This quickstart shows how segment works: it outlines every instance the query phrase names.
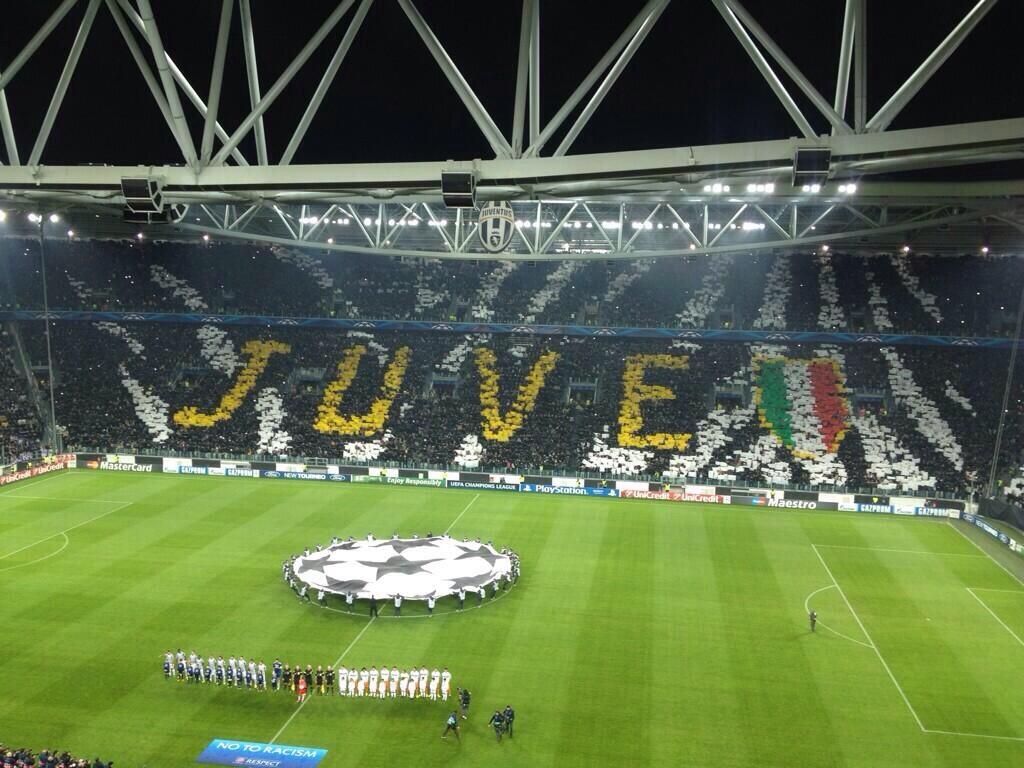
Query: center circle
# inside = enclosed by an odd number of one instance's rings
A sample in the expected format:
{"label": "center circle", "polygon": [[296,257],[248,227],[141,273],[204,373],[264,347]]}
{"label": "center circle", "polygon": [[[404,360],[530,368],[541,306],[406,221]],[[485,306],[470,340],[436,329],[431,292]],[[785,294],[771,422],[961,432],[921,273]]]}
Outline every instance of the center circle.
{"label": "center circle", "polygon": [[360,539],[336,540],[329,546],[316,551],[307,551],[293,560],[292,569],[295,579],[313,589],[337,595],[365,599],[390,599],[397,596],[411,600],[437,599],[464,591],[478,592],[503,579],[509,579],[512,572],[511,552],[497,550],[490,542],[459,540],[447,535],[422,538]]}

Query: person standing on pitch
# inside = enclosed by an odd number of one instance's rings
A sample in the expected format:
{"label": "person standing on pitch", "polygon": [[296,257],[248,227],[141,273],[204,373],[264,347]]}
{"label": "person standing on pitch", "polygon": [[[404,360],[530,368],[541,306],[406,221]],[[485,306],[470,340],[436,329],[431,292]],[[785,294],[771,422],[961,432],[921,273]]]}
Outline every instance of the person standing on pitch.
{"label": "person standing on pitch", "polygon": [[427,600],[428,615],[432,616],[435,605],[435,598],[431,595]]}
{"label": "person standing on pitch", "polygon": [[304,675],[298,674],[297,693],[297,702],[299,703],[304,702],[307,694],[307,683]]}
{"label": "person standing on pitch", "polygon": [[442,739],[446,739],[449,732],[454,732],[457,741],[460,741],[459,730],[459,726],[456,712],[454,710],[447,719],[445,731],[442,736]]}
{"label": "person standing on pitch", "polygon": [[400,616],[401,614],[402,596],[397,593],[394,597],[394,616]]}
{"label": "person standing on pitch", "polygon": [[494,729],[497,741],[500,742],[502,737],[502,733],[504,726],[504,720],[500,711],[496,710],[490,719],[488,724],[492,726]]}
{"label": "person standing on pitch", "polygon": [[351,613],[353,612],[354,596],[352,592],[347,592],[345,596],[346,603],[348,612]]}
{"label": "person standing on pitch", "polygon": [[377,601],[375,596],[371,596],[370,601],[369,609],[371,617],[378,617],[378,608]]}
{"label": "person standing on pitch", "polygon": [[511,739],[513,735],[513,725],[515,717],[514,711],[510,705],[507,705],[503,712],[504,721],[505,725],[505,729]]}
{"label": "person standing on pitch", "polygon": [[817,613],[812,609],[808,615],[810,626],[812,633],[815,632],[816,625],[817,619]]}
{"label": "person standing on pitch", "polygon": [[459,606],[458,610],[463,610],[465,602],[466,592],[465,588],[460,588],[458,594]]}
{"label": "person standing on pitch", "polygon": [[468,689],[459,689],[459,696],[463,719],[468,719],[468,713],[471,699],[471,695]]}

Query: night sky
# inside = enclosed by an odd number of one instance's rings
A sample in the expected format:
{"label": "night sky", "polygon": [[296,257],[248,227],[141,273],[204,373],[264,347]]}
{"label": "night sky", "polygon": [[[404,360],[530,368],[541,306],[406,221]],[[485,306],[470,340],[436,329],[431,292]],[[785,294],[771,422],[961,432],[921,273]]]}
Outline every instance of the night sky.
{"label": "night sky", "polygon": [[[709,0],[674,0],[571,150],[572,154],[789,137],[799,133]],[[312,163],[488,158],[494,155],[395,0],[376,0],[294,163]],[[43,158],[44,164],[157,164],[181,162],[181,157],[105,5],[102,5]],[[1024,2],[1001,0],[896,121],[891,129],[1024,116],[1020,38],[1024,25]],[[501,129],[510,140],[520,15],[519,2],[418,1],[417,5]],[[641,1],[589,2],[541,1],[542,125],[548,120],[641,7]],[[869,114],[875,112],[974,4],[969,0],[875,0],[869,3]],[[840,0],[747,0],[746,6],[831,103],[833,97],[844,2]],[[87,3],[82,0],[6,90],[22,160],[27,157]],[[215,0],[152,0],[166,48],[203,97],[208,91],[220,3]],[[252,0],[261,85],[265,91],[333,8],[334,2]],[[266,115],[270,162],[277,162],[351,17],[351,10]],[[0,66],[6,67],[58,0],[5,2],[0,34]],[[229,133],[249,110],[238,11],[235,7],[220,116]],[[828,126],[794,88],[790,88],[817,130],[825,132]],[[197,147],[202,133],[198,115],[182,95]],[[241,146],[251,163],[256,161],[251,136]],[[556,148],[561,132],[547,146],[547,153]],[[852,122],[852,79],[848,120]]]}

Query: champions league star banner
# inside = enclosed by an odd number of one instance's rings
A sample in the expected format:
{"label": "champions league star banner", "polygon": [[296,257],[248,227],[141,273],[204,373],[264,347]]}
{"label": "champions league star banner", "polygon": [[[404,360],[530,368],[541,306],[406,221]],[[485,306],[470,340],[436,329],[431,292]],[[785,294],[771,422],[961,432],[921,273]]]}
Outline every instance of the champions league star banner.
{"label": "champions league star banner", "polygon": [[463,589],[474,593],[511,574],[511,558],[499,552],[491,545],[473,541],[461,541],[448,536],[434,536],[420,539],[365,539],[340,542],[322,550],[296,557],[293,568],[296,579],[311,588],[339,595],[352,594],[357,598],[389,599],[397,595],[407,599],[422,600],[454,594]]}
{"label": "champions league star banner", "polygon": [[243,768],[316,768],[328,752],[324,749],[298,746],[228,740],[224,739],[213,739],[197,758],[196,763],[237,766]]}

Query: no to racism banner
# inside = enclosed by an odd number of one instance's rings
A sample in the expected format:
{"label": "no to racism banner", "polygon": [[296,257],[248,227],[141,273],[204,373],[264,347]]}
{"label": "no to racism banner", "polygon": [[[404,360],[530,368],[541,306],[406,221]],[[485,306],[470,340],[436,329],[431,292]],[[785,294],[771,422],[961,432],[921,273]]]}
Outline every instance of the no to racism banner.
{"label": "no to racism banner", "polygon": [[237,766],[241,768],[315,768],[327,754],[327,750],[318,748],[218,739],[213,739],[195,761],[202,764]]}

